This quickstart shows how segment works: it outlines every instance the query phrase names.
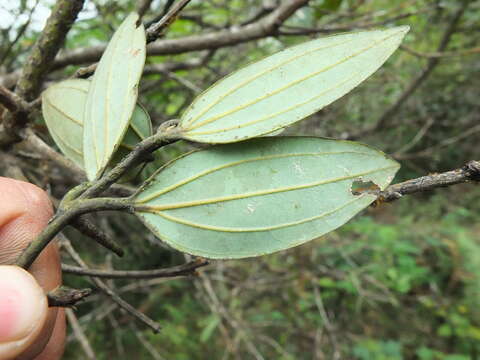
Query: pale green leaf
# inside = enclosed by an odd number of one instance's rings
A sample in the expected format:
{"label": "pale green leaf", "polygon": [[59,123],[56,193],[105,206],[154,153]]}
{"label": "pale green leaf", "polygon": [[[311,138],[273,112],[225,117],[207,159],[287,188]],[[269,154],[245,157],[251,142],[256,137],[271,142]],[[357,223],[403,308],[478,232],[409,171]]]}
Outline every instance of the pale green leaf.
{"label": "pale green leaf", "polygon": [[199,96],[190,106],[183,115],[180,124],[182,137],[193,141],[211,143],[225,143],[234,142],[269,133],[298,121],[315,112],[346,94],[376,71],[397,48],[409,28],[405,26],[384,30],[357,32],[320,38],[287,49],[241,69],[221,80]]}
{"label": "pale green leaf", "polygon": [[65,156],[83,168],[83,119],[86,95],[89,87],[89,80],[73,79],[63,81],[53,85],[42,93],[42,113],[49,131],[53,139]]}
{"label": "pale green leaf", "polygon": [[124,136],[137,99],[138,85],[145,61],[146,49],[145,31],[142,24],[137,24],[138,14],[130,14],[120,26],[113,36],[101,58],[93,77],[86,100],[84,122],[84,163],[88,178],[92,180],[101,175]]}
{"label": "pale green leaf", "polygon": [[390,183],[399,167],[397,163],[379,151],[355,142],[306,137],[263,137],[236,144],[220,145],[186,155],[166,165],[153,176],[134,198],[137,214],[150,229],[172,247],[184,252],[208,258],[239,258],[263,255],[295,246],[318,237],[340,226],[375,200],[377,195],[360,191],[359,196],[352,193],[352,184],[360,180],[366,183],[371,181],[382,190]]}
{"label": "pale green leaf", "polygon": [[[64,154],[78,165],[83,168],[83,120],[85,103],[90,83],[88,80],[76,79],[70,79],[54,84],[42,93],[42,113],[50,133],[55,142]],[[114,157],[117,161],[127,154],[136,144],[147,137],[153,134],[151,122],[148,114],[138,103],[133,113],[129,128],[122,142],[121,146],[117,151]]]}

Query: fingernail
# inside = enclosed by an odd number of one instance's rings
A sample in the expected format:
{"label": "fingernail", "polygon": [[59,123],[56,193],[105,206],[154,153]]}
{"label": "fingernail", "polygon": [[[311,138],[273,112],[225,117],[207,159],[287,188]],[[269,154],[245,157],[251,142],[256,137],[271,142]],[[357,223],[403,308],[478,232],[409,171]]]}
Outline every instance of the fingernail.
{"label": "fingernail", "polygon": [[19,267],[2,265],[0,268],[0,343],[4,343],[22,340],[27,337],[36,329],[41,325],[45,318],[48,309],[46,298],[42,290],[32,275]]}

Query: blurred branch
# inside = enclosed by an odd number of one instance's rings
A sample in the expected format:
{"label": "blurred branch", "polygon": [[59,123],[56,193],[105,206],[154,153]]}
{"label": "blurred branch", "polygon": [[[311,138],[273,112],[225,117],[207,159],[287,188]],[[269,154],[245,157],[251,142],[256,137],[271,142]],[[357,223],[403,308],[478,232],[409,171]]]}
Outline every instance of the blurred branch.
{"label": "blurred branch", "polygon": [[263,18],[274,10],[277,6],[276,2],[273,0],[267,0],[263,2],[261,7],[252,17],[241,24],[243,26],[256,22]]}
{"label": "blurred branch", "polygon": [[401,14],[380,21],[364,22],[357,22],[344,25],[339,25],[327,26],[316,28],[311,28],[288,26],[284,26],[282,30],[278,32],[282,35],[300,35],[323,34],[329,34],[337,32],[345,32],[352,31],[356,29],[367,29],[382,26],[388,24],[413,16],[423,13],[430,10],[429,8],[413,12],[409,12]]}
{"label": "blurred branch", "polygon": [[29,104],[22,98],[15,93],[0,85],[0,104],[6,108],[13,114],[19,112],[19,111],[28,112]]}
{"label": "blurred branch", "polygon": [[206,54],[201,56],[197,56],[191,59],[181,62],[167,62],[155,64],[149,64],[144,67],[143,74],[144,75],[163,74],[167,72],[171,72],[181,70],[188,70],[192,69],[197,68],[205,64],[211,57],[212,52],[207,52]]}
{"label": "blurred branch", "polygon": [[112,239],[107,236],[106,233],[99,228],[93,223],[88,219],[84,217],[79,217],[71,223],[72,228],[73,227],[81,233],[92,239],[107,249],[115,253],[117,256],[122,257],[124,253],[123,249]]}
{"label": "blurred branch", "polygon": [[394,157],[396,158],[402,154],[406,152],[412,148],[426,135],[428,131],[434,123],[436,121],[432,118],[428,118],[428,119],[422,127],[413,138],[413,139],[399,149],[394,153]]}
{"label": "blurred branch", "polygon": [[92,212],[110,210],[133,212],[133,204],[128,199],[110,198],[80,199],[80,197],[67,205],[67,209],[60,207],[56,214],[50,220],[48,224],[42,231],[22,252],[16,261],[16,265],[28,269],[43,250],[64,228],[72,223],[80,216]]}
{"label": "blurred branch", "polygon": [[[20,39],[24,34],[26,30],[30,24],[32,19],[32,16],[39,3],[40,0],[36,0],[35,3],[29,11],[27,20],[21,25],[14,39],[8,43],[5,50],[1,51],[4,53],[0,56],[0,65],[3,65],[5,61],[10,54],[11,51],[15,45]],[[5,65],[8,67],[9,63]],[[16,57],[12,57],[12,59],[14,58]]]}
{"label": "blurred branch", "polygon": [[27,100],[33,100],[44,77],[52,63],[58,51],[62,45],[69,30],[83,6],[84,0],[58,0],[55,5],[40,36],[33,47],[25,64],[16,88],[16,93]]}
{"label": "blurred branch", "polygon": [[49,307],[69,307],[74,306],[78,302],[88,296],[92,293],[92,289],[74,289],[63,286],[61,286],[51,291],[47,294],[48,304]]}
{"label": "blurred branch", "polygon": [[[372,126],[353,134],[348,138],[352,139],[356,139],[365,135],[385,128],[387,125],[399,112],[400,107],[407,101],[429,76],[440,62],[440,58],[435,57],[433,58],[429,58],[426,66],[423,70],[407,87],[394,104],[393,104],[381,115],[376,123]],[[469,1],[463,1],[462,5],[457,10],[452,17],[441,39],[436,52],[440,53],[444,51],[448,45],[455,31],[457,26],[469,3]]]}
{"label": "blurred branch", "polygon": [[141,19],[144,15],[150,8],[153,1],[154,0],[141,0],[137,2],[137,6],[136,11],[139,15]]}
{"label": "blurred branch", "polygon": [[[60,169],[65,175],[65,179],[69,181],[69,184],[76,185],[82,182],[86,181],[86,175],[83,169],[45,143],[41,138],[36,135],[32,129],[26,129],[25,133],[26,137],[22,142],[17,145],[17,147],[25,152],[41,156],[42,158],[50,161],[60,168]],[[116,184],[109,188],[108,194],[124,197],[130,196],[133,192],[132,188],[125,185]]]}
{"label": "blurred branch", "polygon": [[[146,40],[147,44],[157,39],[163,35],[166,29],[176,18],[180,12],[191,0],[182,0],[177,3],[157,22],[150,24],[146,30]],[[93,74],[97,66],[97,62],[86,67],[79,69],[75,72],[74,77],[86,78]],[[165,8],[169,7],[168,3]]]}
{"label": "blurred branch", "polygon": [[146,27],[150,27],[153,23],[154,24],[163,18],[167,13],[175,1],[176,0],[166,0],[166,2],[161,13],[154,18],[150,21],[145,24]]}
{"label": "blurred branch", "polygon": [[[91,277],[92,282],[110,298],[114,302],[132,316],[144,324],[152,329],[155,333],[159,332],[161,328],[159,324],[147,316],[136,309],[131,305],[125,301],[113,291],[102,281],[94,277]],[[84,269],[88,269],[88,267],[83,261],[79,255],[72,246],[69,240],[63,237],[62,243],[64,247],[70,256],[80,267]]]}
{"label": "blurred branch", "polygon": [[[244,26],[235,26],[228,29],[195,36],[189,36],[176,39],[167,39],[155,42],[147,47],[147,55],[169,55],[201,50],[212,49],[229,46],[274,35],[278,33],[278,28],[297,10],[307,4],[309,0],[290,0],[284,2],[274,11],[269,15],[258,22]],[[54,62],[53,69],[59,69],[69,65],[78,65],[98,61],[106,46],[96,46],[94,47],[77,49],[69,51],[58,57]]]}
{"label": "blurred branch", "polygon": [[66,309],[65,311],[68,322],[72,329],[75,337],[80,344],[88,360],[95,360],[96,356],[89,342],[87,337],[86,337],[80,324],[72,309]]}
{"label": "blurred branch", "polygon": [[157,22],[149,26],[146,32],[147,43],[151,42],[161,37],[168,26],[175,20],[178,15],[182,10],[191,0],[180,0],[174,4],[161,19]]}
{"label": "blurred branch", "polygon": [[448,52],[441,52],[425,53],[417,51],[405,45],[400,45],[400,48],[405,51],[411,54],[412,55],[422,58],[432,58],[453,57],[471,55],[473,54],[480,53],[480,47],[456,51]]}
{"label": "blurred branch", "polygon": [[432,154],[441,148],[449,146],[471,136],[476,133],[480,132],[480,124],[478,124],[466,130],[455,136],[450,137],[442,140],[437,144],[426,148],[418,152],[405,154],[399,153],[400,154],[395,154],[395,158],[400,160],[407,159],[432,156]]}
{"label": "blurred branch", "polygon": [[81,215],[97,211],[112,210],[121,210],[129,212],[134,212],[133,203],[127,198],[98,198],[99,195],[109,188],[116,182],[130,169],[142,163],[154,151],[161,147],[178,140],[177,126],[177,121],[170,121],[162,124],[155,134],[138,143],[128,155],[97,181],[88,184],[88,188],[80,195],[71,201],[65,200],[66,206],[61,206],[57,212],[52,218],[47,226],[43,230],[24,250],[18,258],[16,264],[21,267],[28,269],[33,262],[43,250],[63,228],[75,221]]}
{"label": "blurred branch", "polygon": [[390,202],[398,199],[405,195],[432,190],[441,187],[445,187],[457,184],[471,182],[480,183],[480,161],[471,161],[461,168],[438,174],[434,174],[425,176],[389,186],[387,189],[378,194],[378,200],[381,202]]}
{"label": "blurred branch", "polygon": [[[17,95],[27,101],[34,100],[42,82],[52,64],[55,57],[77,15],[83,6],[84,0],[58,0],[53,9],[41,34],[30,52],[30,54],[25,63],[18,81],[15,91]],[[6,147],[21,140],[20,132],[29,121],[28,115],[23,112],[17,112],[14,117],[12,114],[4,118],[0,132],[0,146]]]}
{"label": "blurred branch", "polygon": [[18,146],[29,152],[41,155],[43,157],[52,161],[63,170],[67,176],[73,179],[77,182],[81,182],[85,181],[86,177],[84,170],[48,145],[30,129],[27,129],[25,133],[25,140]]}
{"label": "blurred branch", "polygon": [[165,269],[161,269],[138,271],[118,271],[120,270],[105,271],[92,269],[88,269],[62,264],[62,271],[66,273],[83,276],[90,276],[100,278],[115,279],[119,278],[126,279],[139,279],[162,278],[167,278],[193,275],[196,273],[196,269],[203,267],[209,264],[208,260],[198,259],[197,260],[189,262],[185,264]]}
{"label": "blurred branch", "polygon": [[145,348],[152,357],[153,360],[164,360],[164,358],[160,355],[155,347],[147,340],[143,334],[135,325],[136,324],[129,324],[131,329],[139,341]]}

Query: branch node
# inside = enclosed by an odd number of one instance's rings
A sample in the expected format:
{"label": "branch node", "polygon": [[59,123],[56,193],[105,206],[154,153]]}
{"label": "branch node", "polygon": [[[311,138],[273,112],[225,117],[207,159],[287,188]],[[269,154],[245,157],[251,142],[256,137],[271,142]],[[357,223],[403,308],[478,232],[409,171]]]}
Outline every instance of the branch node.
{"label": "branch node", "polygon": [[468,175],[468,176],[471,180],[479,182],[480,180],[480,161],[476,161],[472,160],[467,163],[462,170],[466,171]]}
{"label": "branch node", "polygon": [[48,304],[49,307],[72,307],[81,300],[88,296],[92,293],[92,289],[87,288],[83,289],[75,289],[63,286],[60,286],[47,294]]}

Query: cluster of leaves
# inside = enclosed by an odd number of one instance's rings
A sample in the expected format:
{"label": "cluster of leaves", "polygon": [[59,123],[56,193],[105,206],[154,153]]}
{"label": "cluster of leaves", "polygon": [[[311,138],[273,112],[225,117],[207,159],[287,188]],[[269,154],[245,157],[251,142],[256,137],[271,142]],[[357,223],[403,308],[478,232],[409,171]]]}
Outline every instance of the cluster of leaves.
{"label": "cluster of leaves", "polygon": [[[384,190],[400,166],[380,152],[358,143],[316,138],[295,137],[283,138],[270,137],[244,141],[255,137],[270,135],[326,106],[351,90],[378,69],[397,48],[409,28],[404,26],[385,30],[357,32],[323,38],[292,47],[246,67],[225,78],[199,96],[183,114],[177,125],[158,129],[168,139],[181,139],[205,143],[241,143],[228,145],[219,145],[181,157],[155,172],[132,197],[136,212],[149,228],[175,249],[209,258],[239,258],[263,255],[298,245],[322,235],[340,226],[375,200],[376,195],[369,192],[352,192],[355,181],[373,182],[377,189]],[[131,148],[133,143],[149,136],[152,132],[149,116],[137,103],[137,90],[145,61],[146,47],[145,31],[134,12],[122,24],[113,36],[102,57],[91,80],[67,80],[53,86],[43,94],[43,114],[53,137],[65,154],[85,169],[89,180],[94,181],[108,175],[107,169],[115,166],[119,147]]]}
{"label": "cluster of leaves", "polygon": [[[293,359],[312,358],[315,349],[321,349],[318,358],[333,358],[334,346],[320,318],[312,285],[305,286],[305,275],[313,274],[318,281],[320,295],[336,335],[336,346],[342,350],[340,358],[369,359],[467,360],[477,358],[479,317],[478,236],[480,229],[476,223],[479,195],[468,188],[444,192],[437,196],[402,200],[391,207],[383,206],[326,237],[321,243],[315,242],[288,252],[240,262],[230,261],[212,265],[206,270],[219,301],[243,327],[236,328],[211,307],[201,281],[140,282],[133,286],[121,280],[114,284],[132,303],[163,322],[164,328],[159,336],[150,335],[148,329],[141,332],[162,357],[180,359],[254,358],[242,337],[245,332],[266,358]],[[406,179],[425,174],[425,170],[438,171],[453,168],[477,155],[478,132],[469,136],[465,130],[478,126],[478,87],[475,81],[479,70],[478,56],[445,58],[430,77],[403,106],[387,128],[369,135],[368,142],[391,153],[416,140],[405,154],[413,157],[403,161],[400,177]],[[296,35],[276,37],[216,50],[205,65],[168,73],[151,73],[142,80],[142,99],[156,127],[163,120],[178,117],[198,91],[235,69],[281,49],[310,38]],[[329,24],[348,27],[355,16],[366,15],[373,24],[401,12],[411,12],[411,16],[395,20],[394,24],[409,24],[414,29],[406,39],[406,45],[426,53],[434,51],[450,16],[460,2],[456,0],[379,1],[313,0],[310,7],[301,9],[287,24],[314,29]],[[428,59],[397,51],[393,58],[371,79],[346,97],[286,132],[338,137],[373,123],[421,71]],[[151,359],[152,355],[139,343],[134,331],[125,325],[131,321],[112,309],[111,303],[96,297],[79,308],[80,321],[99,359],[126,358]],[[130,216],[110,219],[112,233],[127,250],[126,257],[119,261],[79,240],[75,243],[90,265],[128,269],[151,268],[178,264],[181,256],[166,250]],[[258,10],[259,0],[192,1],[191,13],[201,15],[202,24],[194,17],[181,17],[173,24],[167,37],[175,38],[197,34],[250,20]],[[99,15],[77,22],[68,37],[67,50],[105,43],[126,13],[134,9],[131,1],[94,1],[95,5],[104,9]],[[478,45],[478,1],[474,1],[449,48],[455,50]],[[156,152],[155,168],[191,148],[188,144],[180,142]],[[147,64],[154,65],[166,62],[187,62],[193,58],[202,59],[202,51],[172,56],[150,56]],[[71,335],[65,359],[84,359],[83,351]],[[13,72],[24,59],[19,50],[7,71]],[[425,137],[418,138],[419,130],[430,119],[435,120]],[[78,278],[67,277],[66,282],[74,287],[90,286]],[[20,44],[27,51],[36,35],[30,34]],[[71,67],[51,75],[64,78],[76,70]],[[321,342],[314,342],[319,328]],[[77,234],[70,232],[68,236],[76,239]],[[114,3],[119,9],[106,8]],[[239,51],[245,56],[231,56]],[[431,150],[422,156],[423,149]]]}

